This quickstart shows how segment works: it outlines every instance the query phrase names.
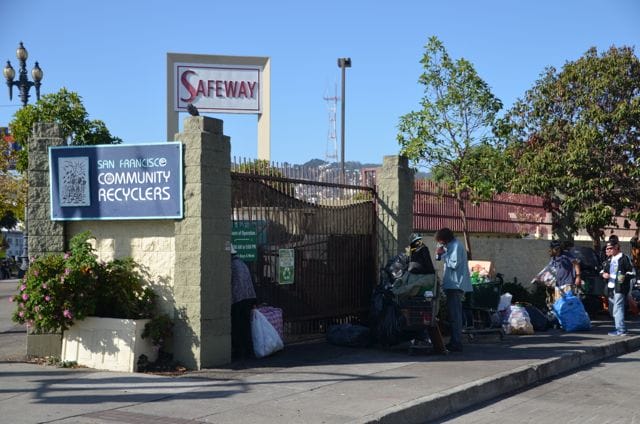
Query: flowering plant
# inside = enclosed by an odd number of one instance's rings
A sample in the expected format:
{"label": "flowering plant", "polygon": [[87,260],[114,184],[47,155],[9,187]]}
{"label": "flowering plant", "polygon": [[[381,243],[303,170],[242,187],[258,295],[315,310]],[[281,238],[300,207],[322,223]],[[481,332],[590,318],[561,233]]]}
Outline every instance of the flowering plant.
{"label": "flowering plant", "polygon": [[99,262],[92,246],[89,241],[92,237],[89,232],[83,232],[73,237],[70,242],[70,251],[64,254],[50,254],[34,259],[18,287],[18,293],[9,299],[17,305],[13,315],[13,320],[22,324],[26,323],[36,332],[50,332],[63,331],[69,328],[75,320],[81,320],[90,315],[106,317],[138,319],[152,317],[155,295],[150,287],[145,287],[138,265],[130,258],[113,260],[107,263]]}

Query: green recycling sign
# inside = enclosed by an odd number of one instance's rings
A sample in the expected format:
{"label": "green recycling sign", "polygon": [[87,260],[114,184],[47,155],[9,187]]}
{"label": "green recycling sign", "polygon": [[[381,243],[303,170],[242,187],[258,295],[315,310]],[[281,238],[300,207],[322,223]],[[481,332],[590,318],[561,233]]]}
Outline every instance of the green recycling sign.
{"label": "green recycling sign", "polygon": [[257,229],[256,224],[245,222],[234,222],[232,228],[231,240],[234,247],[238,253],[238,257],[245,261],[251,262],[256,261],[257,255]]}
{"label": "green recycling sign", "polygon": [[279,260],[278,264],[279,276],[279,284],[294,284],[295,262],[294,249],[279,249]]}

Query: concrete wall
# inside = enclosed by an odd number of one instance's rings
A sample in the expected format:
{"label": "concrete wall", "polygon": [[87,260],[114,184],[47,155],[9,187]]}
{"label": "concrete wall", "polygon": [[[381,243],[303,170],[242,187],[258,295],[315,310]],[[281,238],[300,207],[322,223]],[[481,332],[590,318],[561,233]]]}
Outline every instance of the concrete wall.
{"label": "concrete wall", "polygon": [[96,237],[95,244],[99,257],[103,260],[130,256],[139,264],[160,299],[160,309],[170,314],[175,323],[172,350],[174,358],[190,369],[197,369],[225,364],[231,360],[230,323],[230,272],[231,208],[230,139],[223,135],[222,121],[199,116],[185,119],[184,131],[175,137],[184,144],[184,218],[180,220],[140,220],[56,222],[50,220],[50,202],[48,156],[47,147],[65,144],[56,125],[40,124],[34,128],[34,135],[29,144],[28,246],[30,256],[65,252],[69,238],[80,232],[89,230]]}
{"label": "concrete wall", "polygon": [[73,221],[66,224],[68,241],[74,235],[84,231],[89,231],[97,238],[93,243],[100,260],[108,261],[117,258],[132,257],[142,268],[159,297],[159,308],[164,312],[175,318],[175,301],[173,297],[173,285],[175,269],[175,245],[174,222],[170,220],[169,221]]}
{"label": "concrete wall", "polygon": [[[493,262],[496,272],[504,274],[505,282],[512,281],[516,278],[525,288],[537,274],[549,261],[549,240],[514,238],[516,237],[504,237],[485,235],[470,237],[475,260],[487,260]],[[424,234],[423,239],[433,254],[435,247],[435,242],[432,234]],[[591,242],[587,241],[576,241],[575,246],[592,247]],[[622,250],[630,255],[628,243],[622,242]],[[455,233],[462,242],[462,234]],[[436,268],[441,272],[441,265],[436,264]]]}

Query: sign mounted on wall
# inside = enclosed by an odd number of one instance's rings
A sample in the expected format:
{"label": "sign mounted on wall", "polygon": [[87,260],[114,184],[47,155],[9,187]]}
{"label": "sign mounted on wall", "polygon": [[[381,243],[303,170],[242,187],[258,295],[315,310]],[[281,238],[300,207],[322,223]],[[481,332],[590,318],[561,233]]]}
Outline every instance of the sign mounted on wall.
{"label": "sign mounted on wall", "polygon": [[60,221],[72,220],[178,219],[183,217],[183,186],[182,143],[178,142],[152,144],[49,147],[51,219]]}

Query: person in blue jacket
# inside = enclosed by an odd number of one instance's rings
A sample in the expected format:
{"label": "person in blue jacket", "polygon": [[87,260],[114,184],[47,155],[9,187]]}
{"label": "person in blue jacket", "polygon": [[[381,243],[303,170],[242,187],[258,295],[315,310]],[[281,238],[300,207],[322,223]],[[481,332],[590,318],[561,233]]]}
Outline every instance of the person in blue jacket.
{"label": "person in blue jacket", "polygon": [[468,265],[467,255],[465,247],[456,239],[453,232],[448,228],[442,228],[436,232],[435,239],[437,243],[436,254],[436,259],[443,261],[443,273],[442,284],[446,298],[446,302],[449,319],[451,326],[451,335],[450,340],[446,347],[449,351],[462,352],[462,337],[463,315],[462,300],[466,292],[473,292]]}

